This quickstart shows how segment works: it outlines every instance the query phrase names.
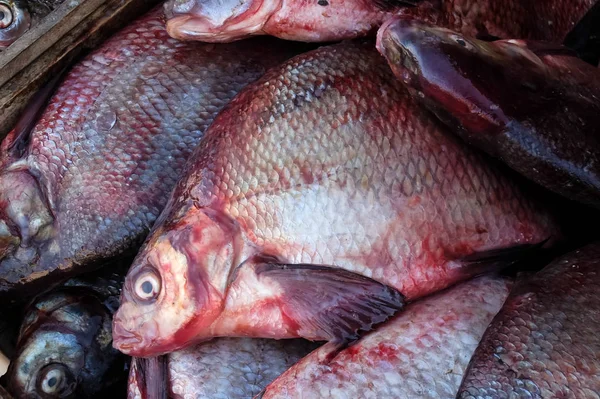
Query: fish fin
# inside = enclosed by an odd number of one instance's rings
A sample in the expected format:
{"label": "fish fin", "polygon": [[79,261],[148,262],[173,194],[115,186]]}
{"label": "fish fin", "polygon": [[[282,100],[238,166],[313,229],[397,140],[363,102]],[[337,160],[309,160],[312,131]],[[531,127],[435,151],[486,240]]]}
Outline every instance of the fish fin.
{"label": "fish fin", "polygon": [[484,251],[476,252],[467,256],[461,257],[458,259],[469,268],[480,268],[482,273],[494,270],[499,270],[505,268],[523,260],[539,252],[548,241],[549,238],[539,243],[533,244],[524,244],[503,248],[498,248]]}
{"label": "fish fin", "polygon": [[168,399],[168,384],[167,355],[160,356],[151,358],[134,358],[137,368],[137,384],[140,391],[142,399]]}
{"label": "fish fin", "polygon": [[598,1],[592,7],[566,36],[563,42],[564,46],[574,50],[581,59],[594,66],[598,66],[600,59],[600,1]]}
{"label": "fish fin", "polygon": [[408,6],[413,7],[418,5],[424,0],[372,0],[376,7],[383,11],[392,11],[396,9]]}
{"label": "fish fin", "polygon": [[11,132],[10,131],[2,145],[3,152],[12,152],[11,156],[20,157],[29,143],[30,134],[45,108],[50,98],[55,91],[67,68],[65,68],[44,85],[39,91],[32,96],[24,110],[20,116]]}
{"label": "fish fin", "polygon": [[358,339],[361,333],[371,330],[374,326],[387,320],[404,306],[404,297],[395,289],[364,276],[331,266],[306,264],[284,264],[271,257],[260,257],[255,267],[255,272],[259,278],[266,278],[276,281],[283,291],[281,300],[283,313],[297,324],[299,335],[305,337],[319,337],[343,344]]}

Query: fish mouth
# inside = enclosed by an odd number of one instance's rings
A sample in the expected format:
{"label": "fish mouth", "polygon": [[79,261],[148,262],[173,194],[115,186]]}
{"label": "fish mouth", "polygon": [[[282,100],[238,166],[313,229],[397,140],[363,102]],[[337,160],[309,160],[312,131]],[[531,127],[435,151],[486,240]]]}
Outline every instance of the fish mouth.
{"label": "fish mouth", "polygon": [[416,77],[420,74],[420,68],[418,60],[411,48],[416,38],[420,37],[424,32],[419,23],[406,17],[397,17],[386,21],[378,31],[376,45],[379,52],[385,57],[397,76],[401,78],[406,84],[411,84]]}
{"label": "fish mouth", "polygon": [[139,349],[143,344],[143,337],[124,328],[119,320],[115,319],[113,323],[113,347],[121,352],[129,354],[139,351]]}

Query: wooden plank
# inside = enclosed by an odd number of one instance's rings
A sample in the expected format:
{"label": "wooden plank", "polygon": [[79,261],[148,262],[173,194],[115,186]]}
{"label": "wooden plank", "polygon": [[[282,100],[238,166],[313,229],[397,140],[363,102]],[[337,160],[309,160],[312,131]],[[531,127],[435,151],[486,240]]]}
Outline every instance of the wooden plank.
{"label": "wooden plank", "polygon": [[67,0],[45,18],[42,23],[29,31],[16,41],[5,51],[0,54],[0,138],[4,137],[11,128],[29,100],[43,84],[88,51],[94,48],[109,36],[135,18],[141,15],[160,2],[158,0]]}

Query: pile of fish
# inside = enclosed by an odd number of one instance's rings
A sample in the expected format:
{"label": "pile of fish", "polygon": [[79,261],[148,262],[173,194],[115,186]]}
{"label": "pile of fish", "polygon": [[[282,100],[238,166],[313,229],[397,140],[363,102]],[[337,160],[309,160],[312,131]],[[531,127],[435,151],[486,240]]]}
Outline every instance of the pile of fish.
{"label": "pile of fish", "polygon": [[[31,398],[313,398],[600,398],[600,234],[595,230],[600,198],[600,3],[592,0],[505,1],[429,0],[171,0],[131,23],[40,91],[0,147],[0,296],[5,314],[0,331],[0,350],[11,358],[7,373],[0,380],[0,397]],[[0,35],[18,36],[0,1]]]}

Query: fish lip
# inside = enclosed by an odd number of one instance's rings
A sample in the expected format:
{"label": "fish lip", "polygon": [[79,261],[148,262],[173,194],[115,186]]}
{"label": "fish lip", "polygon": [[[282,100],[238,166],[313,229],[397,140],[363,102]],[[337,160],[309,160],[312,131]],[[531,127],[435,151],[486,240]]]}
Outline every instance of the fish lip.
{"label": "fish lip", "polygon": [[135,351],[143,344],[144,340],[142,336],[138,333],[132,332],[123,327],[121,322],[116,318],[113,322],[113,329],[112,333],[113,337],[113,347],[121,352],[126,353],[131,353]]}
{"label": "fish lip", "polygon": [[400,16],[387,20],[381,27],[378,32],[376,46],[378,50],[388,61],[393,66],[399,67],[408,73],[402,73],[404,82],[409,84],[412,79],[420,74],[420,66],[417,58],[409,48],[412,41],[411,36],[415,35],[420,36],[423,30],[420,26],[419,22],[405,16]]}

